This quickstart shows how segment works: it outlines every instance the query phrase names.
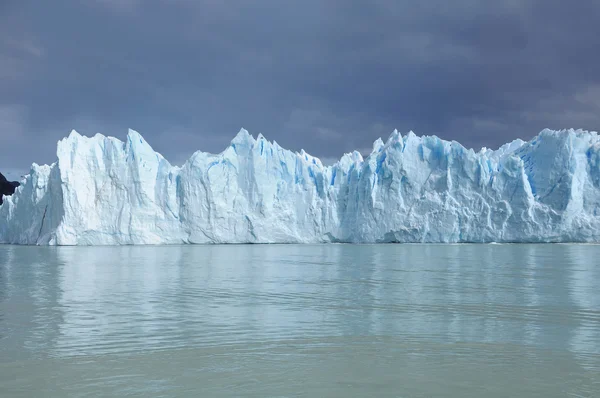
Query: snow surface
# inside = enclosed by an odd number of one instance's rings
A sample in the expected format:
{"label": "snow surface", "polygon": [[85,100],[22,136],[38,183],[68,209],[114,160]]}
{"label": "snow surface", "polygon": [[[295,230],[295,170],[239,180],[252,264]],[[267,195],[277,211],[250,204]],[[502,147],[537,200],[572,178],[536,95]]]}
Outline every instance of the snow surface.
{"label": "snow surface", "polygon": [[0,209],[0,243],[68,245],[224,243],[405,242],[600,242],[600,139],[596,133],[581,130],[543,131],[528,143],[518,139],[494,151],[485,148],[477,153],[460,145],[431,136],[418,137],[411,132],[403,137],[395,130],[385,143],[380,139],[374,142],[372,153],[365,159],[357,152],[346,154],[333,166],[323,166],[321,162],[303,151],[296,153],[284,149],[260,135],[255,139],[243,128],[220,155],[197,152],[181,167],[173,166],[147,143],[139,133],[129,130],[126,142],[99,134],[91,138],[82,136],[75,131],[58,143],[56,163],[45,167],[34,164],[15,194],[6,198]]}

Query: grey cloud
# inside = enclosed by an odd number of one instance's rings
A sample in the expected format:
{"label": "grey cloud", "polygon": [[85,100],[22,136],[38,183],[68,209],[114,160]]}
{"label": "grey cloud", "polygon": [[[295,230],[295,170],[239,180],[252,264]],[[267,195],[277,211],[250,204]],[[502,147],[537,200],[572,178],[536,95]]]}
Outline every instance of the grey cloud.
{"label": "grey cloud", "polygon": [[597,25],[600,15],[600,2],[583,0],[570,4],[556,0],[482,2],[473,0],[412,2],[391,0],[282,2],[274,0],[224,2],[220,1],[162,0],[131,1],[97,0],[84,3],[58,0],[43,6],[30,0],[5,2],[0,18],[0,37],[11,38],[0,43],[0,109],[19,109],[19,116],[0,121],[0,142],[7,142],[12,134],[25,153],[1,148],[0,168],[28,167],[29,162],[52,162],[56,141],[74,128],[90,134],[97,132],[123,137],[128,127],[141,131],[151,144],[176,164],[196,150],[221,151],[241,127],[278,141],[282,146],[331,159],[353,149],[367,150],[378,136],[386,137],[395,128],[454,139],[469,147],[495,147],[516,137],[529,138],[543,128],[579,127],[598,130],[600,85]]}

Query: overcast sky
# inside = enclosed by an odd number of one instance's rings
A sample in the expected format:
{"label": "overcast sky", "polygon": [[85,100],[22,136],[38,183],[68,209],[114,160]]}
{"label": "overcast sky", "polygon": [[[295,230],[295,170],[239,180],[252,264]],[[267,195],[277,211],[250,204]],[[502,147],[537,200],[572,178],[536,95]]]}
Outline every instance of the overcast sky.
{"label": "overcast sky", "polygon": [[528,139],[545,127],[600,129],[600,0],[525,0],[442,0],[426,1],[382,0],[51,0],[0,0],[0,170],[27,170],[32,162],[49,163],[55,160],[56,142],[74,129],[91,136],[97,132],[124,138],[129,127],[140,131],[155,149],[172,162],[180,165],[195,149],[219,153],[242,127],[293,150],[303,150],[329,160],[355,148],[365,152],[379,136],[386,138],[394,128],[456,140],[469,148],[494,147],[517,137]]}

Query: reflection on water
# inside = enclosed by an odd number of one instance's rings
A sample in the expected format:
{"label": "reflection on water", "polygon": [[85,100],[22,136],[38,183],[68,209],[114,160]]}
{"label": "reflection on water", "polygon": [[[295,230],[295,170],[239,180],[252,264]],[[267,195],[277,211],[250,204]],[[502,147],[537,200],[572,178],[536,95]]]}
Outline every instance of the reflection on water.
{"label": "reflection on water", "polygon": [[147,394],[229,396],[436,396],[600,396],[600,245],[229,245],[223,246],[89,247],[30,247],[0,246],[0,386],[7,386],[10,396],[30,396],[33,390],[56,396],[96,394]]}

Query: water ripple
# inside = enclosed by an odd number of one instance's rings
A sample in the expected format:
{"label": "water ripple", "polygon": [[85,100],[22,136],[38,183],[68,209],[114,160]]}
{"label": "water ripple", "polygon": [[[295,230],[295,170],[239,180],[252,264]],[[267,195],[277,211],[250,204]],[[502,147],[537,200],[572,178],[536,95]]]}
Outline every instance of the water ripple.
{"label": "water ripple", "polygon": [[316,396],[397,396],[400,390],[407,396],[530,396],[600,396],[600,270],[600,246],[576,245],[388,245],[230,246],[67,248],[0,247],[0,382],[14,396],[25,396],[23,386],[43,380],[42,375],[64,381],[50,396],[84,396],[101,390],[109,395],[196,395],[199,391],[208,396],[294,396],[294,388]]}

